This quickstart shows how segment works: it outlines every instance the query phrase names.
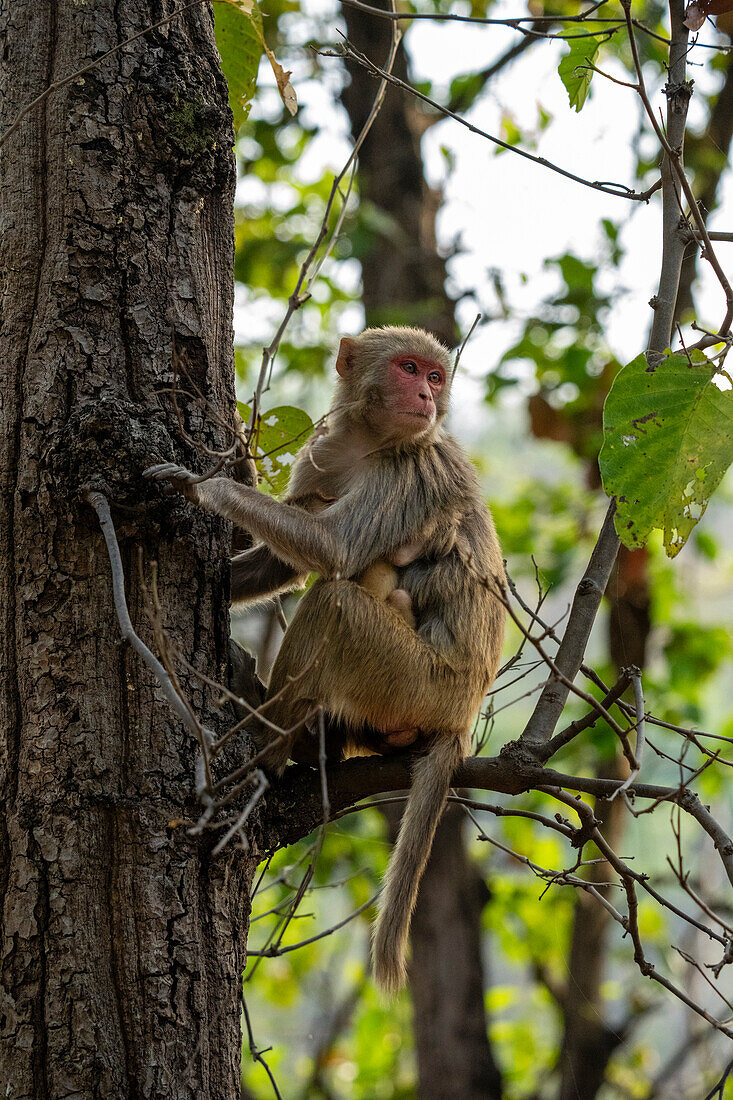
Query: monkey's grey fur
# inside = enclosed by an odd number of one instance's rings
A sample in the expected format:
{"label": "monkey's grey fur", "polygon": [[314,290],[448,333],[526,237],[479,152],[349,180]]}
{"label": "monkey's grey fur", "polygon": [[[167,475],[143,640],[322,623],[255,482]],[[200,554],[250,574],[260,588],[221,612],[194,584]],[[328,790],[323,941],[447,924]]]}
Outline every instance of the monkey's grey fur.
{"label": "monkey's grey fur", "polygon": [[[384,751],[390,751],[390,732],[414,728],[427,752],[415,763],[412,785],[382,893],[373,941],[375,979],[390,993],[403,985],[408,930],[420,880],[456,766],[469,752],[472,720],[498,669],[506,613],[498,594],[504,583],[503,563],[493,523],[481,497],[475,471],[457,442],[441,426],[447,410],[451,370],[448,351],[421,329],[387,327],[342,340],[337,366],[340,376],[325,431],[314,436],[294,465],[286,500],[281,503],[223,477],[186,487],[187,472],[168,465],[156,468],[151,475],[177,480],[195,502],[247,528],[262,544],[233,559],[233,598],[255,599],[298,585],[312,571],[320,575],[299,605],[272,670],[265,717],[291,735],[278,738],[263,724],[253,733],[260,748],[271,745],[265,765],[280,774],[292,752],[302,758],[318,754],[304,723],[318,706],[342,721],[350,740],[344,751],[374,750],[374,742],[361,731],[365,723],[384,733]],[[403,355],[413,355],[443,368],[445,385],[435,398],[435,419],[421,428],[402,429],[395,398],[387,382],[387,365]],[[376,562],[400,563],[400,554],[407,563],[399,571],[399,586],[409,594],[415,629],[394,609],[360,586],[357,579]]]}

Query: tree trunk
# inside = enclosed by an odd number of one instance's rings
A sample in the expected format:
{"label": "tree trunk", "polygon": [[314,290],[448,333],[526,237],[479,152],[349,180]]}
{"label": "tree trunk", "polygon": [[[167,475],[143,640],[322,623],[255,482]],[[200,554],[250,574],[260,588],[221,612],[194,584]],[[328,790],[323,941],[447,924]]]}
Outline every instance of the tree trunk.
{"label": "tree trunk", "polygon": [[[626,1036],[626,1026],[611,1027],[606,1020],[607,1015],[601,992],[603,982],[607,974],[610,915],[598,902],[583,891],[577,891],[574,904],[573,924],[567,974],[562,1008],[564,1029],[559,1061],[560,1081],[558,1100],[593,1100],[604,1083],[609,1060]],[[598,798],[594,805],[594,813],[602,823],[599,831],[615,850],[622,838],[624,825],[623,809],[618,800],[610,801]],[[589,866],[587,877],[591,882],[604,886],[615,878],[606,861]],[[619,779],[619,768],[613,760],[606,769],[598,769],[599,778]]]}
{"label": "tree trunk", "polygon": [[488,899],[487,887],[467,854],[463,834],[465,815],[460,807],[451,806],[443,816],[421,885],[411,931],[412,955],[409,972],[416,1022],[416,1038],[420,1100],[445,1100],[447,1095],[467,1100],[501,1100],[502,1080],[488,1043],[483,1001],[484,979],[481,962],[481,913]]}
{"label": "tree trunk", "polygon": [[[426,327],[452,347],[456,338],[454,308],[445,291],[446,269],[436,245],[435,220],[442,196],[426,186],[420,150],[420,115],[404,92],[389,86],[383,105],[359,153],[359,186],[363,218],[371,207],[373,214],[365,252],[357,257],[362,264],[364,305],[369,325],[412,324]],[[350,7],[342,9],[350,42],[381,66],[390,52],[391,22]],[[368,117],[378,86],[376,80],[359,64],[349,64],[350,82],[341,94],[356,138]],[[397,77],[408,79],[404,50],[400,47],[393,70]],[[382,0],[376,0],[377,6],[385,6]]]}
{"label": "tree trunk", "polygon": [[[0,821],[2,900],[0,1004],[0,1094],[17,1098],[77,1097],[234,1098],[239,1095],[239,995],[251,859],[208,861],[209,844],[187,833],[197,811],[193,790],[195,747],[136,654],[122,643],[112,601],[109,560],[96,516],[84,500],[84,487],[100,489],[111,501],[123,558],[132,622],[153,646],[138,574],[138,547],[146,573],[157,560],[158,591],[171,641],[201,673],[223,680],[228,654],[228,526],[146,486],[140,472],[152,461],[170,458],[197,463],[193,447],[185,447],[171,394],[173,357],[214,411],[226,421],[233,410],[231,331],[234,173],[231,118],[214,42],[211,6],[204,3],[124,48],[32,109],[3,149],[1,204],[4,241],[0,362],[5,378],[0,406],[0,590],[2,786],[5,812]],[[173,0],[0,0],[0,133],[42,91],[174,10]],[[212,448],[229,445],[224,432],[184,393],[178,401],[187,432]],[[214,729],[222,727],[212,693],[181,669],[181,684],[195,711]]]}

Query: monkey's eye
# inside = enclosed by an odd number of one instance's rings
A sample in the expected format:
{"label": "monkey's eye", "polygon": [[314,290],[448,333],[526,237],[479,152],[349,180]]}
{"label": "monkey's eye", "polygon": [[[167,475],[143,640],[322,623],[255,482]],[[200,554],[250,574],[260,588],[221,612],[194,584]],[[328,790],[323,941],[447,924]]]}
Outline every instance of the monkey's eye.
{"label": "monkey's eye", "polygon": [[442,374],[438,371],[431,371],[428,375],[428,381],[435,385],[441,385],[443,381]]}
{"label": "monkey's eye", "polygon": [[411,360],[405,360],[400,364],[402,369],[411,374],[416,374],[418,369],[416,363]]}

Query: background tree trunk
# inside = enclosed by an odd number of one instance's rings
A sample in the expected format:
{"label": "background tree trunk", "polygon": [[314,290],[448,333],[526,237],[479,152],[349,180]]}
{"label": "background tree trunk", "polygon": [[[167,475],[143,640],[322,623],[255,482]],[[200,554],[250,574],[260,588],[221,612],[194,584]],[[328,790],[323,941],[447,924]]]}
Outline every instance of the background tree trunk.
{"label": "background tree trunk", "polygon": [[[564,1029],[559,1061],[560,1075],[559,1100],[593,1100],[604,1083],[609,1061],[619,1046],[626,1041],[638,1013],[631,1010],[626,1021],[611,1026],[602,994],[602,986],[608,975],[608,941],[611,921],[607,911],[584,892],[578,891],[575,896],[573,924],[565,990],[561,1002]],[[623,667],[634,666],[644,669],[651,626],[651,598],[647,549],[631,551],[621,546],[606,592],[609,605],[608,641],[610,657],[618,675]],[[599,798],[594,803],[594,813],[601,823],[600,832],[616,852],[622,843],[626,817],[619,799],[611,801]],[[598,778],[623,779],[628,773],[628,765],[620,753],[597,771]],[[604,860],[587,867],[587,879],[603,886],[614,878],[612,870]]]}
{"label": "background tree trunk", "polygon": [[[445,293],[446,268],[436,246],[435,219],[442,195],[428,188],[424,175],[419,142],[425,119],[406,94],[390,86],[381,109],[359,153],[359,188],[363,219],[371,212],[369,243],[359,259],[362,265],[364,306],[368,325],[412,324],[426,327],[452,347],[457,335],[453,304]],[[391,22],[350,7],[342,9],[350,42],[381,66],[387,59],[391,41]],[[362,129],[376,94],[377,82],[361,65],[349,64],[350,81],[341,94],[355,138]],[[404,48],[399,49],[392,72],[401,79],[408,79]]]}
{"label": "background tree trunk", "polygon": [[[159,594],[171,640],[199,671],[223,680],[228,632],[228,527],[172,497],[164,505],[140,477],[147,463],[167,457],[197,463],[193,447],[184,448],[170,393],[173,355],[218,416],[228,420],[233,405],[231,331],[234,167],[230,110],[215,48],[210,4],[204,4],[125,48],[33,109],[3,149],[1,198],[4,241],[0,362],[5,375],[0,413],[0,636],[2,647],[0,718],[4,814],[0,822],[2,902],[0,1001],[0,1094],[16,1097],[237,1097],[239,1093],[239,993],[251,859],[208,862],[208,843],[191,837],[195,748],[135,653],[122,644],[112,602],[109,561],[96,517],[82,497],[89,484],[110,497],[120,540],[133,625],[151,643],[138,576],[138,547],[147,570],[157,560]],[[175,9],[172,0],[96,0],[92,6],[69,0],[0,0],[1,131],[38,93]],[[179,400],[187,432],[213,447],[228,445],[223,431],[185,394]],[[215,729],[222,725],[210,691],[182,672],[181,683],[198,715]]]}
{"label": "background tree trunk", "polygon": [[467,853],[463,832],[465,813],[461,807],[450,806],[443,815],[421,885],[411,930],[412,953],[409,976],[415,1014],[420,1100],[444,1100],[448,1096],[487,1100],[502,1096],[502,1080],[487,1038],[487,1025],[483,1007],[484,979],[481,962],[481,914],[489,896],[485,882]]}

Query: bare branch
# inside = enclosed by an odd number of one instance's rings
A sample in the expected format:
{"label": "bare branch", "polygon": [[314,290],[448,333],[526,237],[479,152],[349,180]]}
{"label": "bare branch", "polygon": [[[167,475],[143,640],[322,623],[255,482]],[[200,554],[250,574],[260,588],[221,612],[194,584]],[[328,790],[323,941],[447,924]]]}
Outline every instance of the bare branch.
{"label": "bare branch", "polygon": [[632,769],[628,777],[610,797],[609,802],[629,789],[640,773],[644,743],[644,703],[640,673],[637,668],[631,674],[634,688],[636,715],[636,740],[635,751],[636,767]]}
{"label": "bare branch", "polygon": [[564,730],[552,737],[543,751],[542,756],[543,761],[547,761],[559,750],[588,728],[594,726],[604,711],[609,709],[620,697],[629,685],[630,677],[627,671],[623,669],[622,674],[617,682],[606,695],[599,705],[594,707],[584,718],[574,721]]}
{"label": "bare branch", "polygon": [[[399,25],[396,21],[393,25],[391,45],[385,65],[384,78],[381,82],[368,116],[343,167],[334,179],[318,233],[312,246],[301,267],[295,287],[289,299],[286,312],[270,344],[263,351],[259,375],[253,398],[249,429],[250,437],[257,423],[263,391],[281,340],[293,314],[305,303],[310,295],[309,286],[322,265],[323,257],[314,270],[310,271],[316,256],[328,232],[328,223],[333,205],[342,180],[354,165],[360,149],[370,130],[381,108],[386,92],[389,75],[393,66],[402,35]],[[343,215],[343,209],[326,250],[329,251],[340,228]],[[348,191],[352,190],[350,181]]]}
{"label": "bare branch", "polygon": [[445,116],[453,119],[473,133],[512,153],[548,169],[589,188],[618,197],[634,201],[647,201],[657,186],[644,192],[637,192],[623,184],[589,180],[567,170],[543,157],[538,156],[505,141],[474,125],[460,115],[427,96],[412,86],[380,68],[365,55],[345,39],[339,51],[318,51],[324,56],[334,56],[351,59],[360,64],[375,77],[379,78],[417,98]]}
{"label": "bare branch", "polygon": [[[653,129],[665,154],[662,167],[664,224],[662,267],[648,352],[652,363],[658,360],[669,345],[672,334],[672,324],[683,255],[686,242],[679,232],[681,204],[677,189],[678,183],[689,205],[691,215],[704,246],[703,255],[710,263],[725,294],[726,312],[720,328],[721,336],[727,333],[733,320],[733,290],[717,258],[702,215],[684,169],[683,146],[688,103],[692,89],[685,77],[688,31],[683,21],[684,12],[682,0],[672,0],[670,7],[672,33],[667,91],[668,105],[666,135],[657,119],[647,93],[630,13],[631,0],[620,0],[628,23],[627,27],[638,84],[637,90]],[[706,336],[695,347],[707,347],[715,340]]]}
{"label": "bare branch", "polygon": [[318,941],[332,934],[349,923],[362,913],[374,905],[379,897],[379,892],[341,921],[324,931],[296,944],[281,947],[279,940],[275,946],[261,950],[248,950],[248,956],[259,957],[276,957],[294,951]]}
{"label": "bare branch", "polygon": [[554,674],[549,677],[540,697],[520,740],[541,758],[548,744],[565,705],[569,691],[568,683],[573,681],[581,666],[593,623],[597,614],[618,550],[619,542],[614,525],[615,502],[611,501],[600,533],[584,576],[578,585],[568,623],[555,660],[556,666],[566,681],[560,684]]}

